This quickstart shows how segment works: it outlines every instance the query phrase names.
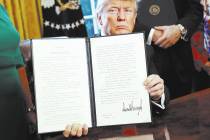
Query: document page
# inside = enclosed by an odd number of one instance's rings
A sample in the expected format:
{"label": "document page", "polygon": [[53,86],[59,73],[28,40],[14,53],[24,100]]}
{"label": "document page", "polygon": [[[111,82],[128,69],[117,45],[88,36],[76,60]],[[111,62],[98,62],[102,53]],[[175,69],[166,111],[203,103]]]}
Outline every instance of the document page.
{"label": "document page", "polygon": [[147,76],[146,61],[145,54],[144,39],[143,32],[138,34],[133,34],[116,36],[93,38],[91,38],[91,49],[92,61],[93,75],[95,98],[96,108],[97,126],[116,125],[120,124],[143,123],[151,122],[151,115],[150,108],[149,95],[143,85],[143,83]]}
{"label": "document page", "polygon": [[32,49],[33,55],[33,61],[34,71],[35,85],[36,105],[37,109],[38,125],[38,133],[44,133],[49,132],[60,131],[64,130],[66,125],[74,123],[85,123],[91,128],[91,114],[90,105],[88,72],[87,61],[86,46],[85,39],[41,39],[39,40],[33,40],[33,45]]}

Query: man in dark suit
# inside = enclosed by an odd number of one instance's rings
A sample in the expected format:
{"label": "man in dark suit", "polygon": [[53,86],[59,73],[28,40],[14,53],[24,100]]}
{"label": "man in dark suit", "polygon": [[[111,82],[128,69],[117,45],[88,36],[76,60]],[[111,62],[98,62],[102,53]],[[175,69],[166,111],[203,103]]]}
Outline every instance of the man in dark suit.
{"label": "man in dark suit", "polygon": [[[170,91],[170,95],[171,99],[191,93],[192,87],[192,78],[194,70],[190,40],[193,33],[196,29],[199,24],[202,20],[203,14],[203,9],[201,3],[200,5],[200,0],[173,0],[175,6],[175,10],[178,18],[177,22],[170,25],[156,26],[152,27],[149,25],[142,24],[142,19],[137,21],[137,30],[141,30],[144,29],[148,38],[147,43],[152,45],[154,49],[154,58],[155,56],[154,62],[157,68],[160,75],[164,80]],[[168,11],[169,9],[173,7],[169,7]]]}
{"label": "man in dark suit", "polygon": [[[130,33],[133,31],[135,24],[137,12],[137,7],[136,0],[98,0],[97,9],[97,18],[99,25],[101,28],[101,35],[105,36],[108,35],[114,35]],[[167,89],[164,85],[164,81],[157,74],[157,72],[154,64],[151,59],[152,59],[153,52],[151,47],[147,47],[148,49],[146,50],[148,65],[148,72],[150,75],[145,79],[144,84],[145,87],[150,95],[152,101],[153,107],[153,113],[155,114],[159,114],[165,110],[165,107],[169,100],[169,93]],[[73,124],[73,126],[69,125],[68,124],[63,133],[63,135],[66,137],[76,136],[80,137],[82,134],[85,135],[89,132],[87,127],[80,124]],[[50,140],[50,135],[49,138],[45,138]],[[143,83],[138,83],[141,84]],[[55,139],[57,138],[52,138]]]}
{"label": "man in dark suit", "polygon": [[[133,32],[136,21],[137,11],[137,5],[136,0],[98,0],[97,9],[96,7],[97,20],[101,30],[101,34],[102,36],[124,34]],[[165,109],[165,105],[168,100],[169,94],[168,96],[168,91],[164,86],[163,80],[157,74],[157,73],[156,69],[152,60],[153,50],[151,47],[146,47],[146,51],[148,64],[148,70],[149,76],[146,78],[145,82],[145,86],[147,89],[150,95],[152,100],[152,104],[154,105],[153,109],[156,110],[153,112],[159,113]]]}

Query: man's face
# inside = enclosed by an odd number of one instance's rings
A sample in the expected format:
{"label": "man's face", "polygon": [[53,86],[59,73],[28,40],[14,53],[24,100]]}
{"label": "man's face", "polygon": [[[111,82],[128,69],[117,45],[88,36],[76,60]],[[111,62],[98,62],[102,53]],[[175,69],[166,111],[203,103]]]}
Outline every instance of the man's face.
{"label": "man's face", "polygon": [[130,33],[133,31],[135,23],[137,13],[136,12],[135,1],[133,0],[107,0],[107,2],[102,10],[101,14],[98,15],[98,19],[101,26],[102,33],[106,35],[113,35]]}

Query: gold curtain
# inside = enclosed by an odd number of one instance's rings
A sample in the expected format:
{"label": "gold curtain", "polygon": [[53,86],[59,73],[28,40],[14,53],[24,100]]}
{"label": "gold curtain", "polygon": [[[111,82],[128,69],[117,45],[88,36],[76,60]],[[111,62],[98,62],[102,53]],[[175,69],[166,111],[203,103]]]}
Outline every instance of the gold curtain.
{"label": "gold curtain", "polygon": [[40,0],[0,0],[0,3],[3,4],[7,11],[12,21],[16,27],[20,34],[20,36],[22,40],[25,39],[40,38],[42,33],[42,19],[41,4]]}

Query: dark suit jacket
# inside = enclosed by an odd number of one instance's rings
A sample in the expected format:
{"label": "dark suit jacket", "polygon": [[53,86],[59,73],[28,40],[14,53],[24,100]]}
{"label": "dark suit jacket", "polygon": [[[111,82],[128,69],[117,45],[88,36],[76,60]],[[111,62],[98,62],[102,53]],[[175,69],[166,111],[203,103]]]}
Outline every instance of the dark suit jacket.
{"label": "dark suit jacket", "polygon": [[[200,0],[173,0],[178,19],[177,23],[173,23],[176,24],[181,24],[188,30],[187,37],[189,40],[192,35],[194,31],[195,31],[202,20],[203,18],[203,6],[200,4]],[[137,21],[135,29],[135,31],[140,31],[144,30],[146,38],[147,38],[150,31],[152,27],[150,25],[146,25],[142,24],[141,19],[141,18],[137,16]],[[138,9],[138,13],[139,12],[142,10]],[[140,4],[142,3],[139,3],[139,7],[141,7]],[[142,8],[144,8],[143,6]],[[139,13],[138,14],[139,16]]]}
{"label": "dark suit jacket", "polygon": [[[172,92],[170,92],[172,96],[170,97],[180,96],[188,92],[191,92],[192,84],[192,75],[194,71],[192,52],[190,42],[190,38],[197,27],[202,20],[203,16],[203,8],[201,4],[200,5],[200,0],[173,0],[174,2],[175,7],[178,19],[177,23],[173,23],[176,24],[181,24],[188,30],[186,38],[187,36],[188,41],[184,41],[180,39],[175,45],[167,49],[163,49],[157,46],[153,45],[155,53],[154,56],[155,57],[154,62],[160,75],[165,81],[166,85],[170,85],[169,88]],[[149,33],[151,29],[150,25],[146,25],[142,24],[140,20],[137,19],[135,30],[140,31],[144,30],[146,38],[147,38]],[[170,83],[173,81],[177,81],[176,84],[179,85],[184,85],[182,90],[178,91],[178,93],[172,93],[176,87],[173,88],[174,83]]]}
{"label": "dark suit jacket", "polygon": [[[146,46],[145,49],[146,54],[147,68],[148,75],[154,74],[158,74],[158,72],[154,63],[154,50],[152,46]],[[170,97],[169,91],[167,87],[165,86],[164,90],[165,92],[165,104],[164,102],[166,109],[168,104],[169,103]],[[166,110],[163,110],[160,108],[154,105],[152,107],[152,112],[155,116],[156,113],[157,115],[165,111]]]}

